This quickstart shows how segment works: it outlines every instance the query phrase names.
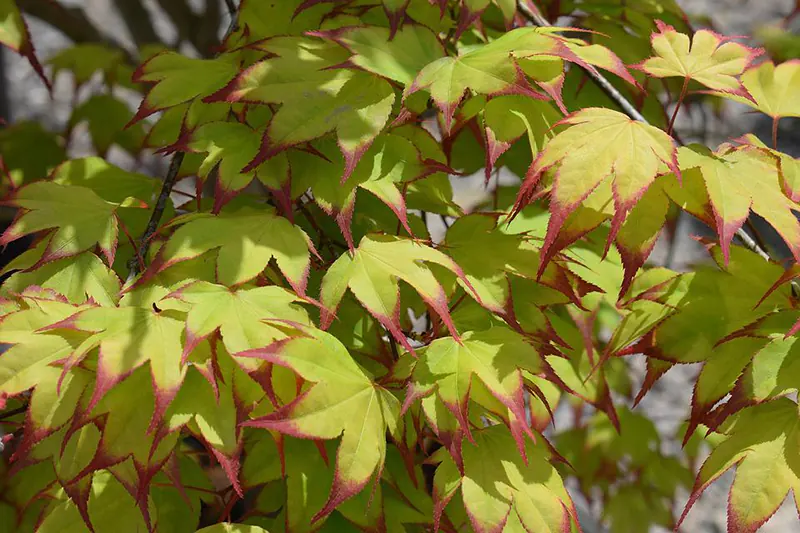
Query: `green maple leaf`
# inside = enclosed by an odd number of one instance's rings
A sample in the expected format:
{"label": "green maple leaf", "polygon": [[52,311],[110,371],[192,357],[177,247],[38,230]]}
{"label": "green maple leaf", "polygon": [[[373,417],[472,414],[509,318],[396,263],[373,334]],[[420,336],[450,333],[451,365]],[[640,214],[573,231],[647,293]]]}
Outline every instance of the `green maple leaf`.
{"label": "green maple leaf", "polygon": [[49,89],[51,88],[50,83],[44,73],[43,69],[36,56],[33,44],[26,24],[14,0],[0,0],[0,44],[6,46],[17,53],[27,58],[31,65],[42,80]]}
{"label": "green maple leaf", "polygon": [[76,312],[77,308],[52,294],[27,292],[21,296],[21,307],[4,314],[0,326],[0,342],[11,346],[0,356],[0,396],[15,396],[33,388],[42,377],[53,372],[60,372],[50,364],[66,357],[80,341],[80,336],[62,336],[38,331],[44,328],[67,318]]}
{"label": "green maple leaf", "polygon": [[485,171],[486,181],[490,179],[492,169],[500,156],[508,150],[523,135],[527,136],[533,158],[539,153],[549,139],[553,137],[559,129],[558,123],[562,117],[558,111],[551,103],[527,98],[523,96],[502,96],[491,99],[484,108],[483,116],[486,133],[487,151],[487,162]]}
{"label": "green maple leaf", "polygon": [[[471,438],[468,416],[468,408],[470,400],[506,418],[521,453],[525,453],[524,433],[535,439],[525,420],[523,369],[535,375],[543,370],[543,361],[536,349],[521,335],[505,327],[496,327],[485,331],[465,333],[460,343],[451,337],[437,340],[423,350],[416,365],[404,407],[408,408],[415,399],[433,394],[449,409],[458,420],[465,434]],[[475,385],[480,381],[486,390]]]}
{"label": "green maple leaf", "polygon": [[364,307],[387,328],[397,341],[413,353],[412,349],[400,327],[400,304],[399,283],[400,279],[410,285],[447,325],[453,335],[457,336],[450,318],[445,290],[426,263],[435,263],[463,278],[463,273],[458,265],[441,252],[412,240],[393,236],[372,234],[364,237],[352,255],[344,254],[329,268],[323,280],[321,290],[321,301],[325,308],[322,319],[323,326],[327,327],[335,317],[336,310],[348,288]]}
{"label": "green maple leaf", "polygon": [[212,526],[206,527],[197,531],[197,533],[269,533],[268,531],[258,526],[241,524],[225,523],[219,523]]}
{"label": "green maple leaf", "polygon": [[66,159],[66,154],[61,137],[44,129],[38,122],[28,121],[20,121],[5,126],[0,132],[0,175],[5,178],[0,190],[4,195],[8,194],[9,189],[17,188],[41,178],[49,174],[53,168]]}
{"label": "green maple leaf", "polygon": [[257,178],[272,190],[279,190],[282,184],[287,182],[290,174],[288,161],[285,156],[272,158],[250,172],[240,171],[258,154],[262,134],[246,125],[236,122],[212,122],[200,126],[192,135],[192,140],[189,144],[189,149],[201,152],[208,152],[199,169],[199,176],[207,180],[215,169],[217,173],[214,212],[218,212],[225,203]]}
{"label": "green maple leaf", "polygon": [[[326,159],[304,152],[294,152],[289,158],[292,171],[292,187],[300,190],[310,188],[316,203],[327,213],[334,217],[348,245],[353,249],[352,220],[355,210],[358,188],[367,191],[389,207],[409,234],[413,235],[407,212],[406,200],[402,190],[422,180],[439,168],[435,163],[430,164],[422,161],[421,155],[412,141],[396,134],[384,134],[379,137],[361,159],[348,180],[342,184],[339,179],[345,164],[332,140],[322,140],[314,146]],[[327,167],[331,171],[322,173],[321,169]]]}
{"label": "green maple leaf", "polygon": [[261,273],[273,257],[297,294],[304,294],[307,277],[310,267],[309,238],[300,228],[268,209],[255,210],[243,209],[231,214],[221,214],[216,216],[205,214],[190,215],[182,226],[175,231],[160,251],[145,277],[147,279],[171,266],[197,257],[212,250],[218,250],[216,260],[218,281],[226,286],[237,285],[253,279]]}
{"label": "green maple leaf", "polygon": [[[443,249],[463,270],[464,276],[459,282],[465,290],[487,309],[513,323],[515,319],[512,301],[511,275],[535,280],[539,269],[540,257],[538,247],[528,235],[503,233],[493,216],[469,215],[458,219],[447,231]],[[574,275],[568,270],[556,264],[549,264],[538,282],[563,293],[576,304],[580,300],[572,286]],[[485,250],[492,250],[491,255],[484,254]]]}
{"label": "green maple leaf", "polygon": [[5,231],[0,239],[0,244],[5,245],[26,235],[45,230],[52,230],[48,246],[38,262],[37,266],[53,260],[73,256],[90,249],[97,245],[109,265],[113,264],[117,245],[118,231],[117,204],[104,200],[93,191],[85,187],[65,186],[49,182],[35,182],[19,190],[14,199],[14,204],[26,211]]}
{"label": "green maple leaf", "polygon": [[332,39],[349,50],[352,54],[348,61],[355,66],[405,85],[410,85],[423,67],[444,56],[444,50],[437,36],[427,27],[416,25],[405,25],[390,38],[390,30],[375,26],[351,27],[322,34],[322,36]]}
{"label": "green maple leaf", "polygon": [[750,146],[734,148],[723,144],[715,154],[704,147],[697,146],[680,148],[678,158],[684,181],[682,188],[671,182],[665,187],[669,196],[686,210],[715,227],[719,236],[723,254],[726,262],[730,253],[730,244],[735,234],[743,225],[751,211],[763,217],[783,238],[796,259],[800,259],[800,224],[793,213],[800,208],[783,190],[778,159],[768,151]]}
{"label": "green maple leaf", "polygon": [[134,198],[149,204],[156,196],[161,183],[150,176],[125,170],[99,157],[85,157],[67,161],[56,167],[49,178],[56,184],[90,188],[101,198],[112,203],[123,204],[128,198]]}
{"label": "green maple leaf", "polygon": [[285,330],[293,324],[310,326],[310,320],[305,310],[293,304],[301,300],[294,294],[280,287],[270,286],[232,290],[225,286],[199,281],[185,286],[170,295],[158,305],[164,309],[174,308],[187,311],[185,340],[183,352],[184,359],[202,341],[216,331],[220,331],[225,348],[232,354],[268,345],[285,336]]}
{"label": "green maple leaf", "polygon": [[[683,363],[705,361],[712,355],[717,345],[725,338],[774,311],[787,308],[790,292],[788,287],[781,287],[768,294],[773,280],[778,279],[783,271],[780,266],[765,261],[758,255],[740,247],[733,247],[731,251],[730,260],[723,270],[712,267],[700,267],[694,272],[682,275],[674,283],[663,286],[663,294],[644,295],[667,306],[666,314],[656,315],[655,324],[650,323],[650,328],[644,327],[642,339],[631,348],[635,353],[644,353],[662,360]],[[723,267],[724,261],[720,250],[717,246],[712,251],[716,264]],[[688,336],[685,331],[693,331]]]}
{"label": "green maple leaf", "polygon": [[651,76],[660,78],[673,77],[684,78],[686,84],[692,79],[716,91],[739,95],[745,98],[751,97],[738,78],[757,57],[763,53],[764,49],[754,49],[730,40],[712,31],[703,29],[696,32],[692,38],[676,31],[674,27],[657,20],[658,32],[652,34],[651,41],[655,55],[636,66]]}
{"label": "green maple leaf", "polygon": [[[126,58],[123,50],[98,43],[81,43],[61,50],[46,61],[47,64],[53,67],[53,74],[54,80],[60,71],[69,71],[74,77],[76,85],[79,87],[91,80],[95,73],[101,72],[106,83],[120,82],[125,83],[130,81],[120,77]],[[127,71],[128,77],[131,71]]]}
{"label": "green maple leaf", "polygon": [[94,407],[108,392],[135,370],[149,362],[157,406],[151,416],[154,424],[159,420],[181,386],[185,373],[185,367],[181,364],[183,322],[167,313],[160,313],[151,308],[122,307],[117,308],[91,307],[49,327],[55,329],[65,328],[92,333],[70,356],[64,367],[68,370],[83,360],[92,349],[99,348],[95,387],[89,408]]}
{"label": "green maple leaf", "polygon": [[732,363],[738,359],[744,359],[748,366],[740,371],[733,396],[735,400],[743,400],[747,403],[761,403],[797,391],[800,386],[800,368],[797,364],[797,354],[800,347],[796,333],[800,317],[796,311],[780,311],[762,319],[731,335],[732,339],[722,344],[720,348],[725,349],[729,343],[738,348],[738,357],[729,357],[729,366],[737,367],[745,365]]}
{"label": "green maple leaf", "polygon": [[221,465],[229,480],[238,494],[244,493],[239,479],[242,444],[240,423],[245,420],[251,410],[265,398],[265,392],[219,347],[215,355],[208,343],[203,343],[192,353],[192,371],[187,372],[186,380],[165,414],[160,434],[177,435],[180,428],[187,427],[198,436]]}
{"label": "green maple leaf", "polygon": [[634,121],[621,113],[607,109],[587,108],[568,116],[562,123],[571,126],[554,137],[532,163],[518,197],[514,212],[518,213],[530,200],[547,170],[555,170],[550,199],[550,221],[541,251],[543,258],[539,271],[545,267],[552,254],[551,250],[568,216],[578,208],[593,192],[607,202],[612,199],[615,210],[608,242],[613,240],[627,215],[658,175],[678,171],[674,141],[660,129]]}
{"label": "green maple leaf", "polygon": [[[520,61],[531,71],[535,70],[531,65],[554,59],[564,59],[575,62],[593,71],[593,64],[609,69],[635,84],[629,73],[617,56],[607,49],[597,46],[583,46],[583,42],[566,39],[560,36],[551,28],[519,28],[506,33],[486,45],[465,53],[457,57],[443,57],[426,66],[405,90],[405,98],[421,90],[428,90],[432,98],[443,114],[445,131],[449,133],[455,111],[468,91],[489,96],[516,94],[538,99],[549,99],[533,88]],[[563,75],[563,71],[547,80],[537,80],[545,91],[560,103],[560,86],[557,80]]]}
{"label": "green maple leaf", "polygon": [[734,94],[720,93],[724,96],[745,104],[771,117],[776,120],[782,117],[800,117],[800,104],[788,95],[797,91],[800,80],[800,64],[795,61],[787,61],[776,66],[772,61],[766,61],[742,73],[741,79],[743,86],[752,98],[746,98]]}
{"label": "green maple leaf", "polygon": [[700,469],[691,495],[679,523],[683,520],[694,503],[709,485],[732,467],[736,465],[736,472],[728,500],[728,531],[734,533],[753,533],[774,514],[790,490],[797,494],[800,489],[800,449],[798,449],[800,420],[796,404],[788,399],[782,398],[771,402],[746,409],[720,428],[727,438],[715,447]]}
{"label": "green maple leaf", "polygon": [[13,274],[4,281],[2,290],[6,293],[22,293],[27,287],[36,286],[52,290],[65,297],[74,304],[81,304],[91,300],[103,306],[114,306],[118,302],[121,283],[115,272],[107,267],[100,258],[89,252],[84,252],[74,257],[56,260],[35,268],[37,261],[43,254],[48,243],[46,241],[20,255],[7,265],[3,272],[19,271]]}
{"label": "green maple leaf", "polygon": [[265,45],[265,50],[280,56],[257,63],[241,73],[226,86],[205,100],[267,104],[272,103],[282,104],[267,127],[259,154],[244,168],[245,172],[252,170],[265,161],[291,147],[334,132],[346,163],[343,179],[349,177],[358,161],[387,123],[395,98],[394,90],[387,81],[362,71],[326,69],[347,60],[347,51],[331,42],[310,41],[302,38],[289,38]]}
{"label": "green maple leaf", "polygon": [[475,444],[467,444],[463,449],[464,457],[463,474],[459,471],[452,459],[447,456],[437,469],[434,481],[435,518],[436,528],[444,508],[460,488],[463,502],[474,530],[479,533],[504,531],[507,526],[513,531],[578,531],[577,513],[557,471],[549,462],[551,453],[541,440],[536,444],[526,440],[525,450],[528,461],[524,463],[515,446],[513,438],[502,426],[494,426],[475,432]]}
{"label": "green maple leaf", "polygon": [[247,426],[261,427],[300,438],[329,440],[342,436],[337,452],[335,476],[327,504],[315,515],[314,520],[327,516],[340,504],[360,492],[382,467],[386,453],[386,431],[395,432],[400,404],[394,396],[374,383],[356,363],[343,345],[334,337],[325,333],[308,331],[309,336],[280,341],[269,347],[245,352],[238,355],[255,357],[292,369],[302,378],[314,384],[293,401],[271,414],[245,422]]}
{"label": "green maple leaf", "polygon": [[238,72],[237,56],[223,55],[213,59],[199,59],[191,58],[175,52],[163,52],[152,57],[138,67],[133,76],[133,82],[154,84],[145,97],[131,122],[135,123],[160,110],[181,104],[197,98],[203,98],[217,91],[232,79]]}
{"label": "green maple leaf", "polygon": [[245,169],[254,168],[266,160],[290,147],[322,136],[335,131],[339,146],[345,159],[345,171],[341,180],[349,178],[361,157],[385,126],[390,116],[395,99],[394,90],[388,82],[371,75],[355,71],[343,71],[349,73],[321,87],[313,86],[304,91],[291,93],[270,123],[262,143],[262,151]]}

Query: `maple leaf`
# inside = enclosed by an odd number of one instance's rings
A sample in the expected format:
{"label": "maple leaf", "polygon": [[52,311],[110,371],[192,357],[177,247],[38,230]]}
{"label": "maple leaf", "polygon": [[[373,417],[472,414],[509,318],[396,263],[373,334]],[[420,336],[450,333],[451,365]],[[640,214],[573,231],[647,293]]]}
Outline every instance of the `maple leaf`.
{"label": "maple leaf", "polygon": [[93,96],[74,109],[68,123],[70,128],[75,128],[86,121],[93,145],[97,153],[104,156],[113,144],[117,144],[131,154],[135,155],[140,152],[145,135],[144,129],[140,123],[124,129],[133,116],[133,113],[125,102],[111,95],[102,94]]}
{"label": "maple leaf", "polygon": [[3,273],[19,270],[7,278],[3,283],[3,291],[13,293],[22,293],[27,287],[36,286],[52,290],[65,297],[71,302],[77,304],[85,303],[89,300],[104,306],[114,306],[118,302],[121,283],[115,272],[107,267],[100,258],[89,252],[84,252],[74,257],[53,261],[34,269],[34,267],[48,243],[46,241],[19,256],[4,269]]}
{"label": "maple leaf", "polygon": [[735,42],[729,42],[731,38],[722,36],[710,30],[702,29],[696,32],[691,40],[689,36],[678,32],[671,26],[657,20],[658,33],[652,33],[651,44],[656,55],[635,66],[651,76],[659,78],[674,77],[684,78],[684,95],[689,81],[694,80],[713,90],[725,93],[734,94],[747,98],[752,98],[740,81],[739,77],[764,50],[751,48]]}
{"label": "maple leaf", "polygon": [[205,100],[267,104],[282,103],[263,135],[261,150],[242,172],[249,172],[270,158],[294,146],[320,137],[331,132],[336,132],[338,143],[346,162],[343,181],[349,177],[358,161],[387,123],[395,98],[394,90],[388,82],[365,72],[350,70],[331,70],[327,68],[347,59],[347,51],[333,43],[293,39],[277,45],[267,45],[266,49],[280,56],[262,61],[243,71],[226,86]]}
{"label": "maple leaf", "polygon": [[[395,134],[382,134],[361,159],[347,182],[341,183],[337,178],[345,164],[331,140],[326,140],[316,143],[315,149],[325,158],[299,151],[290,155],[293,186],[303,189],[310,187],[315,201],[324,211],[334,217],[349,247],[354,248],[351,224],[359,188],[368,192],[380,200],[390,208],[409,235],[414,235],[409,223],[406,201],[403,190],[441,169],[439,163],[423,161],[418,149],[410,140]],[[330,167],[330,173],[320,169]]]}
{"label": "maple leaf", "polygon": [[[426,66],[418,75],[412,84],[406,87],[404,99],[421,90],[428,90],[444,118],[444,128],[446,133],[450,132],[454,114],[468,90],[478,94],[493,96],[517,94],[537,99],[548,99],[546,95],[534,90],[519,60],[528,60],[537,63],[550,58],[558,58],[574,62],[596,73],[595,64],[612,71],[635,84],[629,73],[617,56],[605,48],[597,46],[583,46],[574,41],[558,36],[553,28],[519,28],[506,33],[490,43],[456,57],[443,57]],[[560,74],[540,82],[541,87],[560,104]]]}
{"label": "maple leaf", "polygon": [[272,286],[234,289],[202,281],[197,281],[175,291],[158,304],[161,309],[173,308],[187,311],[186,324],[186,333],[183,352],[184,361],[199,343],[216,331],[220,331],[225,348],[232,354],[250,349],[268,345],[285,336],[284,329],[294,324],[310,325],[310,320],[305,310],[292,304],[301,300],[294,294],[280,287]]}
{"label": "maple leaf", "polygon": [[152,57],[137,68],[133,75],[133,82],[153,84],[130,123],[135,123],[160,110],[181,104],[197,98],[205,97],[215,92],[231,80],[238,72],[237,56],[224,54],[213,59],[199,59],[191,58],[175,52],[163,52]]}
{"label": "maple leaf", "polygon": [[800,489],[800,435],[797,430],[800,426],[797,404],[785,397],[744,410],[721,428],[727,438],[715,447],[700,469],[691,495],[678,524],[682,522],[695,502],[710,484],[735,465],[736,473],[730,490],[728,502],[728,532],[733,533],[753,533],[774,514],[790,490],[797,494]]}
{"label": "maple leaf", "polygon": [[355,362],[344,346],[334,337],[323,332],[309,331],[309,336],[280,341],[268,347],[240,353],[239,356],[254,357],[293,369],[302,378],[313,383],[310,389],[302,393],[293,401],[271,414],[245,422],[244,425],[269,429],[299,438],[328,440],[341,437],[337,455],[333,484],[326,505],[314,517],[315,521],[330,514],[338,505],[361,491],[377,471],[382,469],[386,453],[386,431],[395,432],[400,404],[393,395],[376,385]]}
{"label": "maple leaf", "polygon": [[678,160],[683,176],[683,184],[669,183],[665,188],[670,197],[683,208],[716,228],[722,249],[723,256],[727,262],[730,252],[730,244],[735,234],[743,225],[751,211],[766,219],[784,239],[795,258],[800,260],[800,225],[793,212],[800,210],[800,206],[784,194],[782,186],[784,182],[780,174],[779,160],[768,151],[749,146],[735,148],[723,144],[716,153],[702,146],[682,147],[678,152]]}
{"label": "maple leaf", "polygon": [[258,526],[241,524],[227,523],[217,523],[217,524],[203,528],[197,531],[197,533],[268,533],[268,531]]}
{"label": "maple leaf", "polygon": [[492,99],[487,103],[483,113],[484,124],[486,132],[487,154],[485,173],[487,184],[495,164],[501,155],[507,151],[518,138],[527,135],[533,159],[539,153],[549,139],[553,137],[558,129],[557,125],[562,117],[554,106],[550,103],[518,96],[500,96]]}
{"label": "maple leaf", "polygon": [[5,231],[0,238],[0,245],[5,245],[26,235],[45,230],[52,230],[48,245],[35,267],[50,261],[76,255],[97,245],[109,265],[113,264],[117,246],[118,232],[117,204],[104,200],[89,188],[74,186],[65,186],[50,182],[35,182],[19,190],[13,200],[14,204],[25,211]]}
{"label": "maple leaf", "polygon": [[65,371],[77,365],[93,348],[99,348],[94,392],[89,404],[90,410],[113,388],[135,370],[149,362],[155,396],[155,409],[151,416],[153,426],[158,422],[179,389],[185,374],[185,368],[181,363],[183,322],[166,313],[160,313],[152,308],[122,307],[113,308],[91,307],[48,327],[50,330],[63,328],[92,333],[69,357],[65,363]]}
{"label": "maple leaf", "polygon": [[0,44],[4,45],[27,59],[39,77],[45,84],[49,90],[52,90],[51,84],[45,75],[44,71],[36,56],[34,48],[27,25],[15,3],[14,0],[0,0]]}
{"label": "maple leaf", "polygon": [[739,95],[722,92],[722,96],[745,104],[773,118],[773,126],[772,135],[773,147],[777,148],[778,129],[780,119],[784,117],[800,117],[800,105],[797,100],[788,96],[798,90],[800,86],[800,61],[787,61],[776,66],[772,61],[765,61],[758,65],[749,69],[742,74],[741,79],[743,85],[750,97],[743,97]]}
{"label": "maple leaf", "polygon": [[301,229],[267,209],[255,210],[247,208],[228,214],[212,215],[204,214],[190,215],[160,250],[157,258],[143,278],[145,280],[175,264],[192,259],[212,250],[217,250],[216,268],[218,281],[226,286],[237,285],[251,280],[261,273],[273,257],[297,294],[304,294],[308,272],[310,267],[309,238]]}
{"label": "maple leaf", "polygon": [[[525,235],[505,233],[498,226],[494,217],[476,214],[461,217],[449,228],[442,248],[464,271],[464,279],[458,280],[462,287],[486,308],[508,320],[512,325],[515,321],[509,274],[536,280],[540,257],[538,247]],[[580,299],[570,283],[574,277],[570,271],[556,264],[549,264],[540,282],[563,293],[575,303],[580,303]],[[484,250],[493,250],[491,255],[484,254]]]}
{"label": "maple leaf", "polygon": [[[438,339],[424,349],[415,367],[412,379],[404,405],[405,410],[418,398],[435,393],[437,398],[449,409],[459,422],[464,433],[472,440],[468,411],[470,400],[492,411],[497,412],[497,400],[501,405],[500,415],[506,418],[521,454],[525,454],[525,432],[535,440],[534,436],[526,421],[523,391],[523,369],[535,375],[543,370],[543,361],[536,349],[521,335],[505,327],[497,327],[484,331],[470,331],[463,336],[460,343],[451,337]],[[473,385],[473,380],[479,380],[490,394]]]}
{"label": "maple leaf", "polygon": [[463,278],[463,273],[460,267],[447,256],[439,251],[409,239],[393,236],[372,234],[364,237],[352,255],[344,254],[329,268],[322,282],[321,301],[325,307],[322,318],[323,327],[329,326],[335,316],[336,310],[348,288],[364,307],[410,352],[415,352],[400,329],[400,308],[399,281],[403,280],[417,291],[425,302],[434,310],[450,329],[452,336],[457,337],[448,308],[448,300],[444,289],[426,263],[435,263]]}
{"label": "maple leaf", "polygon": [[479,533],[499,532],[505,530],[507,526],[513,530],[530,531],[570,531],[578,527],[577,512],[556,470],[550,463],[551,453],[542,441],[536,444],[526,440],[525,450],[528,461],[526,465],[515,448],[514,441],[502,426],[494,426],[475,432],[475,443],[465,445],[463,473],[460,473],[454,461],[447,455],[437,469],[434,479],[435,523],[434,529],[438,529],[440,518],[446,505],[460,488],[464,505],[474,530]]}
{"label": "maple leaf", "polygon": [[212,122],[200,126],[192,135],[192,140],[189,144],[189,149],[208,153],[199,168],[199,176],[206,180],[216,169],[217,175],[214,208],[216,214],[234,196],[257,178],[273,191],[280,189],[283,183],[287,183],[289,179],[289,165],[286,157],[275,157],[249,172],[240,171],[258,154],[262,134],[246,125],[236,122]]}
{"label": "maple leaf", "polygon": [[198,346],[191,355],[192,365],[179,392],[165,413],[157,435],[157,441],[171,435],[179,435],[179,429],[186,427],[204,443],[210,452],[219,462],[237,494],[244,495],[240,480],[240,456],[242,449],[241,429],[239,425],[265,397],[264,390],[246,374],[220,346],[216,350],[207,342]]}
{"label": "maple leaf", "polygon": [[800,61],[787,61],[776,66],[772,61],[765,61],[747,70],[741,75],[741,81],[751,98],[742,97],[735,94],[721,93],[725,97],[741,102],[775,119],[783,117],[800,117],[800,103],[789,95],[796,91],[800,80]]}
{"label": "maple leaf", "polygon": [[608,240],[610,244],[630,211],[657,177],[671,171],[679,174],[676,149],[673,140],[660,129],[635,121],[616,111],[598,108],[586,108],[569,116],[560,123],[571,126],[555,136],[532,163],[519,194],[513,213],[515,217],[531,199],[545,172],[555,170],[550,198],[551,215],[541,253],[540,275],[552,256],[552,249],[567,218],[597,187],[603,187],[604,198],[613,199],[615,211]]}
{"label": "maple leaf", "polygon": [[375,26],[349,27],[329,32],[320,32],[319,36],[334,40],[353,54],[347,62],[354,66],[406,85],[411,84],[419,72],[427,65],[446,55],[444,48],[435,33],[428,28],[417,25],[406,25],[389,38],[391,30]]}

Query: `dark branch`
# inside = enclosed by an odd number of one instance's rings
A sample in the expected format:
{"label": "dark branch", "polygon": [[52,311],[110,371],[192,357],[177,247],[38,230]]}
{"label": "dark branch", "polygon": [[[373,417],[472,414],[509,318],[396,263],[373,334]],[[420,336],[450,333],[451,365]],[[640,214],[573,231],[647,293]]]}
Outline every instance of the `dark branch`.
{"label": "dark branch", "polygon": [[176,152],[172,158],[168,172],[146,229],[139,242],[139,250],[137,255],[128,262],[129,272],[129,280],[140,273],[140,262],[145,263],[151,240],[157,229],[171,193],[179,175],[179,171],[184,159],[185,154],[182,152]]}

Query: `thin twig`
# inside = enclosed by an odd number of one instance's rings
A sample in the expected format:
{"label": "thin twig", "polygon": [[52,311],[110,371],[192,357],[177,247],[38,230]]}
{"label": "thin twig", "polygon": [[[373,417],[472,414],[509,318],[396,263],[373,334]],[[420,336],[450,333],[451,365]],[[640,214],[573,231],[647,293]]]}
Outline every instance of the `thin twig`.
{"label": "thin twig", "polygon": [[28,405],[23,405],[23,406],[1,413],[0,414],[0,421],[2,421],[23,413],[28,409]]}
{"label": "thin twig", "polygon": [[[584,70],[587,74],[626,114],[631,118],[642,123],[649,124],[645,117],[598,71],[585,69]],[[747,232],[740,228],[736,234],[748,249],[768,261],[773,261],[769,254],[762,248],[758,244]],[[523,1],[519,1],[518,6],[523,15],[534,24],[538,26],[547,27],[552,26],[541,14],[533,10]]]}
{"label": "thin twig", "polygon": [[129,271],[128,282],[140,273],[140,264],[138,258],[142,257],[142,263],[146,259],[151,240],[157,229],[171,193],[179,175],[179,171],[185,156],[184,152],[177,152],[173,155],[167,175],[163,183],[159,196],[145,231],[140,240],[138,254],[128,262]]}

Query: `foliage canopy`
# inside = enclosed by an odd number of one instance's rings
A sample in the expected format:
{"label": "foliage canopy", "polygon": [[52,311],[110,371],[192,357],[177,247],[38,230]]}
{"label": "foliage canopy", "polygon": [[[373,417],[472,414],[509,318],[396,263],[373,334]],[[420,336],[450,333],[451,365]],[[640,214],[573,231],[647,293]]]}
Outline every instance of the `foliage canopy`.
{"label": "foliage canopy", "polygon": [[[272,533],[370,531],[580,532],[574,494],[601,496],[604,521],[617,533],[646,531],[650,524],[675,528],[708,485],[734,466],[727,531],[756,532],[792,490],[800,497],[798,299],[793,282],[800,270],[771,258],[742,228],[755,213],[785,241],[792,261],[800,260],[800,162],[749,135],[715,147],[681,143],[672,126],[686,97],[734,100],[778,120],[798,116],[799,63],[764,60],[764,52],[705,29],[694,32],[673,0],[540,2],[550,16],[573,16],[576,28],[551,27],[528,0],[242,0],[221,43],[195,57],[141,42],[137,54],[89,42],[61,52],[41,66],[15,0],[0,0],[0,41],[27,58],[45,82],[69,72],[77,90],[100,72],[107,84],[77,103],[65,131],[54,134],[26,121],[0,131],[1,194],[17,214],[0,238],[3,246],[26,237],[31,246],[5,268],[0,297],[0,399],[5,449],[0,479],[0,531]],[[634,407],[669,367],[701,362],[687,424],[667,437]],[[660,236],[683,211],[701,220],[717,235],[704,242],[713,263],[684,273],[646,264]],[[172,158],[166,181],[111,164],[120,151],[137,159],[152,151]],[[97,156],[68,160],[65,142],[84,123]],[[631,355],[646,356],[647,374],[637,395],[629,366]],[[571,427],[553,427],[555,409],[571,409],[578,423]],[[480,200],[465,199],[469,176],[484,178]],[[679,454],[666,451],[669,437],[685,443]],[[131,90],[139,96],[138,111],[126,103]],[[677,97],[671,118],[662,103]]]}

